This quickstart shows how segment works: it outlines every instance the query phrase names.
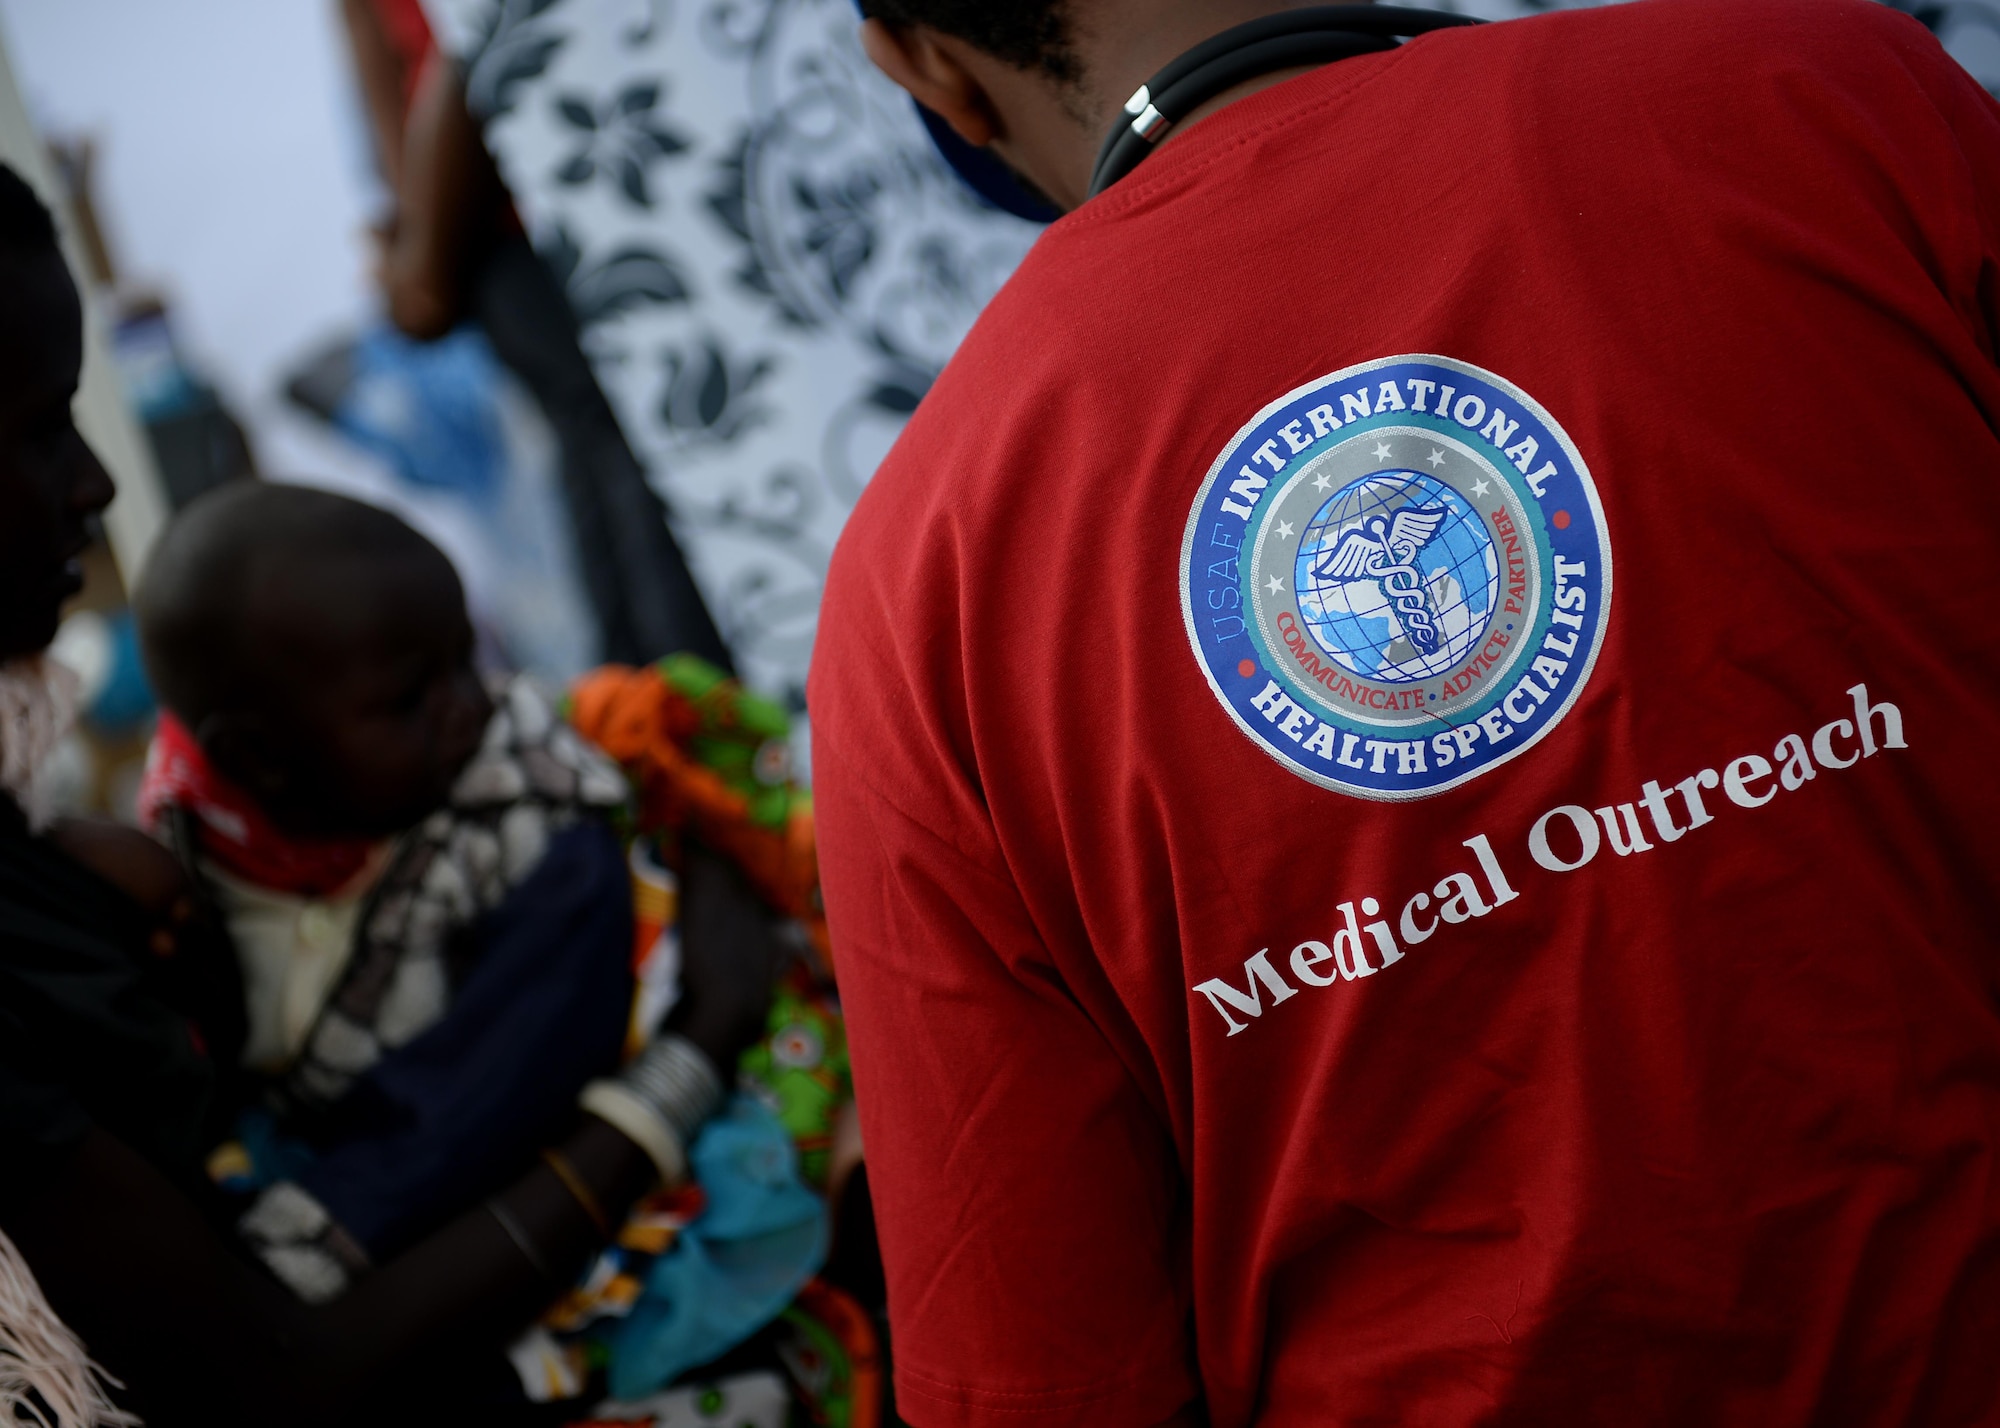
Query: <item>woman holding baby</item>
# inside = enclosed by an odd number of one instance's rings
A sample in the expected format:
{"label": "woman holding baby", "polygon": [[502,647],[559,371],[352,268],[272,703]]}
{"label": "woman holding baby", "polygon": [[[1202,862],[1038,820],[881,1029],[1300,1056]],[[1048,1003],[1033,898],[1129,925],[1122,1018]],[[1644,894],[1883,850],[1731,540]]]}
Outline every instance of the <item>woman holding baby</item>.
{"label": "woman holding baby", "polygon": [[[17,174],[0,168],[0,1232],[0,1407],[23,1407],[51,1423],[221,1424],[435,1421],[436,1405],[475,1398],[479,1374],[500,1368],[500,1350],[584,1264],[623,1209],[653,1186],[723,1093],[718,1073],[760,1029],[773,961],[771,931],[754,898],[720,861],[693,857],[684,877],[685,1001],[595,1114],[576,1110],[529,1170],[512,1169],[415,1243],[359,1274],[339,1297],[312,1308],[239,1250],[209,1200],[200,1157],[215,1140],[233,1069],[215,1049],[243,1044],[246,1012],[239,978],[195,907],[175,857],[135,832],[50,820],[38,796],[38,767],[65,730],[73,701],[61,671],[43,659],[64,602],[81,587],[77,559],[114,488],[70,417],[82,359],[80,304],[46,212]],[[123,1387],[111,1389],[88,1366],[85,1353]]]}

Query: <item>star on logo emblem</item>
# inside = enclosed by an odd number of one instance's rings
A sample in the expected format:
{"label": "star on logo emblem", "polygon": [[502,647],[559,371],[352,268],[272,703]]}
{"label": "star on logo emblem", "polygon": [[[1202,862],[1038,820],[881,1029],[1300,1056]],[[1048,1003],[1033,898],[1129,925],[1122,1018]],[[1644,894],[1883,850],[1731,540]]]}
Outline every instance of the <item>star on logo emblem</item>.
{"label": "star on logo emblem", "polygon": [[1280,539],[1290,539],[1293,533],[1293,526],[1288,522],[1281,521],[1278,526],[1278,532]]}
{"label": "star on logo emblem", "polygon": [[1283,583],[1278,577],[1274,576],[1267,583],[1267,588],[1270,593],[1275,595],[1283,589]]}
{"label": "star on logo emblem", "polygon": [[1484,497],[1490,489],[1490,485],[1482,476],[1471,488],[1474,495]]}
{"label": "star on logo emblem", "polygon": [[1323,492],[1330,488],[1331,480],[1329,475],[1323,471],[1315,479],[1313,484],[1315,488]]}
{"label": "star on logo emblem", "polygon": [[1442,465],[1444,459],[1444,455],[1441,450],[1433,449],[1427,459],[1434,469]]}
{"label": "star on logo emblem", "polygon": [[1379,444],[1373,449],[1373,453],[1378,461],[1387,460],[1391,454],[1391,447],[1385,442]]}

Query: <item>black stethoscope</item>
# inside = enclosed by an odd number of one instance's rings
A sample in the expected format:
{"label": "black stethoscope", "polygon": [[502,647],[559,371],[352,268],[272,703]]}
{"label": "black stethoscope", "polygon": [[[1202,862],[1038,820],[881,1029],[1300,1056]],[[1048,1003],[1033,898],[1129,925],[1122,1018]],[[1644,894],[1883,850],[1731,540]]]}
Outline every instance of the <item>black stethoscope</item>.
{"label": "black stethoscope", "polygon": [[1305,8],[1262,17],[1218,34],[1172,61],[1132,94],[1121,117],[1103,142],[1091,178],[1088,195],[1093,198],[1136,168],[1180,120],[1217,95],[1257,77],[1277,71],[1395,49],[1402,39],[1435,30],[1481,23],[1473,17],[1390,5],[1349,4]]}

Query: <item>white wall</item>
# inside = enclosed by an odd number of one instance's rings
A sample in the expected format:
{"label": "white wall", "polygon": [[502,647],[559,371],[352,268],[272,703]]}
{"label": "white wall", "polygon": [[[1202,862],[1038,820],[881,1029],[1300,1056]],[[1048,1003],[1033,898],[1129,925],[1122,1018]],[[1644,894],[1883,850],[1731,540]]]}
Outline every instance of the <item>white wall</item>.
{"label": "white wall", "polygon": [[249,421],[266,462],[285,441],[276,396],[285,369],[316,341],[359,320],[371,306],[363,228],[375,209],[374,183],[333,0],[0,0],[0,23],[31,113],[46,134],[92,133],[100,140],[96,198],[122,276],[160,288],[172,303],[176,327],[191,355]]}

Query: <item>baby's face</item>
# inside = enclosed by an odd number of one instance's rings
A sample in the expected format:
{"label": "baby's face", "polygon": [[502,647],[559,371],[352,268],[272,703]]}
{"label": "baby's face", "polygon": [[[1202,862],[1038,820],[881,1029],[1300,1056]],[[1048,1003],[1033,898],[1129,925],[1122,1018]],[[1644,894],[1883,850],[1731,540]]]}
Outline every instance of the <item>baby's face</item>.
{"label": "baby's face", "polygon": [[453,782],[476,751],[493,710],[473,662],[474,636],[456,577],[442,559],[330,580],[318,593],[311,615],[294,628],[293,647],[273,672],[281,679],[289,789],[269,815],[288,831],[318,836],[381,837],[409,828],[445,802]]}

